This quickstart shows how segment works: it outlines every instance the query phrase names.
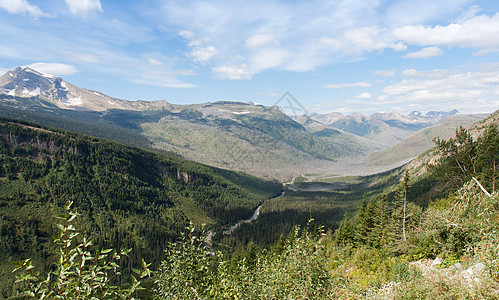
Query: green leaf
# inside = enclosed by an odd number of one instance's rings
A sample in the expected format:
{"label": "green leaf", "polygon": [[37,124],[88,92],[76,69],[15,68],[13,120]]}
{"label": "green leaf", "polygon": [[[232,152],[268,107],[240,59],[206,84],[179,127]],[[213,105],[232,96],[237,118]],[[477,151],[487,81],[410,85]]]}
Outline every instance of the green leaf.
{"label": "green leaf", "polygon": [[60,224],[56,224],[56,226],[61,232],[65,232],[66,231],[66,227],[64,225]]}

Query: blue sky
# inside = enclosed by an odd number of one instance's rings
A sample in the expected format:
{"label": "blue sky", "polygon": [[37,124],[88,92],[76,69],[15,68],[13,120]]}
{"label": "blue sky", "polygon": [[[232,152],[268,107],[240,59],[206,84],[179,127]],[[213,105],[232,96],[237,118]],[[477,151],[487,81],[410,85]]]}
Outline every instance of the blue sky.
{"label": "blue sky", "polygon": [[152,100],[163,99],[176,104],[187,104],[221,100],[252,101],[272,106],[287,90],[310,112],[370,113],[395,110],[401,112],[457,109],[463,113],[491,112],[499,108],[499,1],[454,0],[450,1],[421,0],[403,1],[347,0],[325,1],[277,1],[271,0],[193,1],[19,0],[0,0],[0,73],[25,64],[46,73],[57,75],[78,86],[99,91],[114,97],[131,100]]}

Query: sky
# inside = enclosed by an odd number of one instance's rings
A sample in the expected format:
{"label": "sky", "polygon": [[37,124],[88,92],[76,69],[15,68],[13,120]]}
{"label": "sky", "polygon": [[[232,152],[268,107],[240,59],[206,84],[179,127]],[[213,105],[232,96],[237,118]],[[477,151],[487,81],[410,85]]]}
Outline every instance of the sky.
{"label": "sky", "polygon": [[356,112],[367,114],[391,111],[406,113],[416,110],[423,112],[456,109],[463,113],[490,113],[499,108],[499,0],[480,1],[466,0],[439,1],[433,0],[345,0],[323,1],[232,0],[228,1],[92,0],[0,0],[0,73],[22,66],[30,66],[40,71],[58,76],[77,86],[102,92],[113,97],[130,100],[165,100],[176,105],[220,101],[253,101],[266,105],[275,105],[283,95],[291,95],[307,113]]}

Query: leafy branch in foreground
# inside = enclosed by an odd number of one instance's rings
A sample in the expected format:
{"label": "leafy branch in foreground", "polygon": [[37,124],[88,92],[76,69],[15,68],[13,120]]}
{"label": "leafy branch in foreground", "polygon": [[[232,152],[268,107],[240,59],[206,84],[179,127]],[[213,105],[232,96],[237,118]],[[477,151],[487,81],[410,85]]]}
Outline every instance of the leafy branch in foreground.
{"label": "leafy branch in foreground", "polygon": [[159,269],[155,274],[155,291],[157,299],[311,299],[327,299],[332,297],[333,287],[326,266],[324,234],[322,227],[317,228],[317,232],[311,233],[309,227],[303,230],[297,226],[286,240],[272,251],[264,251],[260,252],[249,246],[242,260],[231,261],[218,253],[214,253],[203,244],[203,234],[197,235],[192,224],[187,229],[187,234],[183,234],[177,242],[171,243],[165,251],[166,257]]}
{"label": "leafy branch in foreground", "polygon": [[135,291],[141,289],[140,283],[143,278],[150,276],[149,264],[142,261],[142,270],[133,270],[137,275],[132,277],[132,283],[129,289],[124,289],[112,284],[113,279],[120,275],[118,262],[123,256],[127,256],[131,249],[121,249],[119,252],[113,249],[97,250],[93,256],[89,249],[93,242],[85,238],[78,244],[75,239],[78,235],[75,228],[71,223],[79,214],[70,210],[72,202],[68,202],[65,206],[65,214],[56,216],[63,223],[56,225],[59,231],[54,243],[58,246],[58,259],[55,263],[55,271],[50,271],[46,277],[41,277],[40,272],[35,270],[31,259],[12,262],[15,267],[14,272],[21,271],[17,276],[16,283],[24,283],[26,288],[23,293],[27,296],[38,299],[132,299]]}

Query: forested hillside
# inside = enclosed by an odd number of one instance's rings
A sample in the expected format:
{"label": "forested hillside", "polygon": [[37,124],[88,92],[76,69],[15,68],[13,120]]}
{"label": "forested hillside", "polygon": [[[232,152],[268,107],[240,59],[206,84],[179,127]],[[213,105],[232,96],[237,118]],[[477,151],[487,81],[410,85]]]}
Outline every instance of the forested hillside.
{"label": "forested hillside", "polygon": [[[203,243],[204,233],[196,233],[192,225],[174,242],[167,240],[161,245],[166,255],[152,256],[140,244],[158,242],[151,236],[139,237],[137,230],[146,230],[146,226],[137,228],[138,221],[129,211],[133,203],[100,202],[95,196],[86,209],[90,211],[100,203],[101,212],[107,207],[114,224],[106,228],[125,228],[127,232],[115,232],[114,248],[127,242],[134,247],[129,260],[122,265],[125,272],[133,261],[146,257],[162,261],[151,266],[154,271],[154,285],[141,295],[163,299],[277,299],[296,298],[323,299],[327,298],[352,299],[368,298],[377,299],[493,299],[499,286],[498,259],[499,200],[496,188],[499,154],[498,125],[489,118],[483,122],[482,130],[473,135],[464,128],[458,129],[455,137],[445,141],[437,141],[436,156],[429,167],[429,177],[413,176],[407,170],[394,186],[390,181],[392,176],[374,177],[365,187],[380,185],[385,192],[377,196],[377,188],[366,194],[356,216],[346,214],[334,233],[313,222],[293,230],[273,245],[263,249],[251,242],[231,255],[230,251],[214,252]],[[55,206],[41,203],[28,191],[13,183],[37,182],[38,178],[51,174],[61,182],[67,178],[53,173],[61,172],[67,175],[73,164],[56,163],[60,153],[71,162],[77,157],[96,173],[108,170],[117,177],[134,183],[137,196],[147,191],[155,206],[183,225],[188,221],[174,199],[161,202],[154,189],[140,189],[157,178],[145,170],[155,166],[134,155],[136,149],[126,147],[112,155],[109,147],[119,145],[105,142],[83,143],[85,139],[93,139],[46,128],[34,128],[29,124],[15,124],[11,121],[4,121],[2,127],[4,161],[9,161],[9,172],[4,171],[2,183],[14,193],[4,205],[9,213],[2,217],[3,222],[15,215],[14,210],[36,208],[44,218],[35,218],[36,214],[22,214],[26,226],[19,230],[21,238],[36,230],[37,234],[23,240],[35,248],[37,239],[48,239],[48,235],[36,225],[50,222]],[[180,160],[170,158],[169,163],[177,168],[173,173],[161,159],[155,171],[163,171],[161,178],[174,182],[169,187],[180,197],[189,195],[201,208],[195,218],[221,223],[216,214],[206,208],[197,196],[202,191],[209,195],[216,195],[217,188],[198,165],[197,172],[188,172],[187,162],[180,170]],[[264,183],[253,180],[249,187],[231,189],[229,181],[217,177],[232,191],[225,204],[251,205],[240,198],[237,191],[251,195],[250,189]],[[83,212],[76,224],[85,234],[97,236],[88,230],[92,223],[97,232],[102,226],[102,216],[94,221],[89,213]],[[161,228],[162,222],[148,217],[162,218],[149,209],[145,203],[135,213],[148,222],[147,227]],[[441,199],[414,201],[426,192],[419,182],[429,178],[429,184],[439,188]],[[42,280],[30,275],[30,261],[17,262],[21,282],[36,282]],[[291,197],[286,200],[288,207],[301,207],[306,200],[301,193],[290,192]],[[24,250],[39,260],[50,258],[54,244],[47,243],[37,249],[46,257]],[[127,193],[126,184],[122,184],[119,192],[101,183],[101,193],[109,192],[119,198],[120,192]],[[65,184],[54,184],[60,189],[45,192],[56,195],[65,194]],[[79,292],[68,280],[58,280],[71,292]],[[26,168],[25,164],[48,166],[49,171],[44,173],[43,168]],[[309,200],[320,203],[319,207],[327,207],[321,201],[321,193]],[[99,161],[111,159],[107,167],[100,171]],[[10,227],[2,225],[2,235],[16,226],[12,221]],[[214,176],[227,171],[205,168]],[[47,283],[48,287],[60,294],[64,291]],[[80,158],[85,153],[96,154],[88,159]],[[353,178],[351,182],[363,186],[362,180]],[[49,149],[50,159],[44,158],[45,151],[39,149]],[[171,226],[171,232],[179,234],[183,231]],[[85,199],[86,193],[70,191]],[[8,146],[23,145],[27,140],[32,147]],[[134,177],[140,173],[144,183]],[[127,165],[126,160],[140,163]],[[187,186],[198,188],[193,193]],[[72,227],[59,225],[59,230]],[[106,245],[101,241],[97,246]]]}
{"label": "forested hillside", "polygon": [[173,157],[150,152],[83,135],[8,119],[0,119],[0,126],[0,248],[2,293],[5,297],[10,291],[13,279],[8,261],[22,258],[31,257],[46,270],[53,259],[53,248],[47,243],[55,234],[53,215],[61,210],[66,201],[74,201],[74,208],[81,214],[76,225],[88,236],[93,238],[96,247],[123,247],[134,248],[133,255],[125,263],[130,267],[139,264],[142,258],[157,265],[168,242],[174,240],[190,221],[199,226],[202,222],[212,226],[230,224],[251,214],[255,207],[267,198],[280,194],[281,185],[275,182],[268,182],[246,175],[218,169]]}

